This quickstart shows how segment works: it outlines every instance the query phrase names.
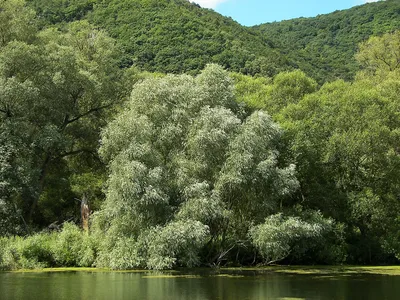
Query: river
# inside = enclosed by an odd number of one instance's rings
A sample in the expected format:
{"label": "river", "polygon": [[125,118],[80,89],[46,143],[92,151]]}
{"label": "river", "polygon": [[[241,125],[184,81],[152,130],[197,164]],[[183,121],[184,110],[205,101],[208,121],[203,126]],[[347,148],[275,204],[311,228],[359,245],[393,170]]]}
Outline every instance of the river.
{"label": "river", "polygon": [[328,276],[279,274],[268,272],[253,272],[249,271],[225,272],[200,271],[196,273],[174,273],[140,272],[136,273],[116,272],[84,272],[24,273],[0,273],[0,299],[43,300],[55,299],[60,300],[90,300],[113,299],[154,300],[180,300],[184,299],[205,300],[227,299],[232,300],[278,299],[283,300],[316,299],[320,300],[331,299],[372,299],[376,300],[391,299],[395,300],[400,299],[400,276],[376,275],[340,275]]}

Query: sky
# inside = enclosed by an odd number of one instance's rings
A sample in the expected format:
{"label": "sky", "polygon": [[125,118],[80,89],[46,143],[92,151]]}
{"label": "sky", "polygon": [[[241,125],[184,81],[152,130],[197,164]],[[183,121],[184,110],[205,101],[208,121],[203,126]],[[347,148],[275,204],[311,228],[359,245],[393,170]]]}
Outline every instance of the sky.
{"label": "sky", "polygon": [[319,14],[326,14],[338,10],[347,9],[351,7],[369,2],[375,2],[379,0],[190,0],[206,8],[211,8],[223,15],[231,17],[235,20],[243,25],[250,26],[268,22],[284,20],[301,17],[313,17]]}

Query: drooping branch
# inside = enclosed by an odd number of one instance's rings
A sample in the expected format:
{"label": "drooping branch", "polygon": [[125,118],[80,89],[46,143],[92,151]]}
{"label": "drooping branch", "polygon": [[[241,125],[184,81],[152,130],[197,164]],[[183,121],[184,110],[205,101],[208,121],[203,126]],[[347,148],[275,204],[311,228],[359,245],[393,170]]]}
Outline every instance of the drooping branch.
{"label": "drooping branch", "polygon": [[283,260],[284,259],[289,256],[292,251],[293,250],[289,250],[285,252],[281,255],[281,256],[275,259],[272,259],[266,262],[266,265],[271,265]]}

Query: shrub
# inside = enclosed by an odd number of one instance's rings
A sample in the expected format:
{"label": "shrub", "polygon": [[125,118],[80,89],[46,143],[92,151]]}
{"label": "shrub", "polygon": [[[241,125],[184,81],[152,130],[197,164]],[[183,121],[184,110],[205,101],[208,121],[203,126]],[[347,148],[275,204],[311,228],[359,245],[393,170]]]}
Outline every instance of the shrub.
{"label": "shrub", "polygon": [[71,223],[65,223],[61,232],[53,233],[48,233],[44,232],[25,237],[6,237],[0,238],[0,270],[27,269],[33,269],[57,266],[60,267],[69,267],[73,266],[82,267],[88,267],[93,266],[99,246],[99,239],[83,232],[75,225]]}
{"label": "shrub", "polygon": [[0,270],[6,270],[7,268],[6,264],[5,263],[5,254],[7,243],[8,238],[0,238]]}
{"label": "shrub", "polygon": [[51,246],[54,236],[47,233],[40,233],[25,238],[21,237],[0,238],[0,269],[4,270],[23,269],[29,269],[49,267],[53,265],[54,262],[51,251]]}
{"label": "shrub", "polygon": [[96,253],[95,248],[96,241],[87,234],[83,232],[75,225],[71,223],[65,223],[61,232],[57,234],[57,237],[52,246],[52,252],[57,266],[71,266],[88,267],[92,266],[95,260]]}
{"label": "shrub", "polygon": [[53,265],[54,263],[51,251],[51,244],[53,243],[54,237],[52,234],[45,233],[41,233],[30,236],[26,238],[16,238],[16,244],[17,252],[19,255],[19,259],[18,264],[19,268],[29,269],[49,267]]}

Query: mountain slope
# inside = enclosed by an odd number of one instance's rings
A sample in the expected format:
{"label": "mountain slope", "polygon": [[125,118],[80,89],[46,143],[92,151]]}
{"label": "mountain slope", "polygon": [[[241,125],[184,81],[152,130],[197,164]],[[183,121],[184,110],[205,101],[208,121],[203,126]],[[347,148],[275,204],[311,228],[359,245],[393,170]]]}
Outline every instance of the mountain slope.
{"label": "mountain slope", "polygon": [[272,49],[267,40],[251,29],[242,26],[231,19],[222,16],[211,10],[201,8],[197,5],[184,0],[104,0],[97,3],[89,18],[92,22],[106,28],[110,34],[120,42],[128,53],[132,55],[135,64],[149,71],[156,71],[176,73],[189,72],[196,72],[202,69],[206,63],[216,62],[232,70],[248,73],[255,73],[251,70],[251,62],[260,57],[273,57],[279,60],[270,61],[270,75],[276,73],[276,66],[286,68],[288,64],[276,51]]}
{"label": "mountain slope", "polygon": [[30,4],[37,12],[42,24],[47,25],[61,24],[82,18],[86,18],[97,26],[106,29],[111,36],[115,38],[125,51],[126,56],[121,58],[121,67],[133,64],[144,70],[153,72],[176,73],[197,73],[209,62],[217,63],[230,70],[252,75],[272,76],[283,70],[299,68],[321,83],[339,78],[350,80],[359,68],[354,58],[359,43],[367,39],[372,35],[378,35],[400,29],[400,0],[390,0],[362,5],[354,8],[312,18],[302,18],[250,27],[242,26],[230,18],[225,17],[209,9],[204,9],[186,0],[28,0]]}

